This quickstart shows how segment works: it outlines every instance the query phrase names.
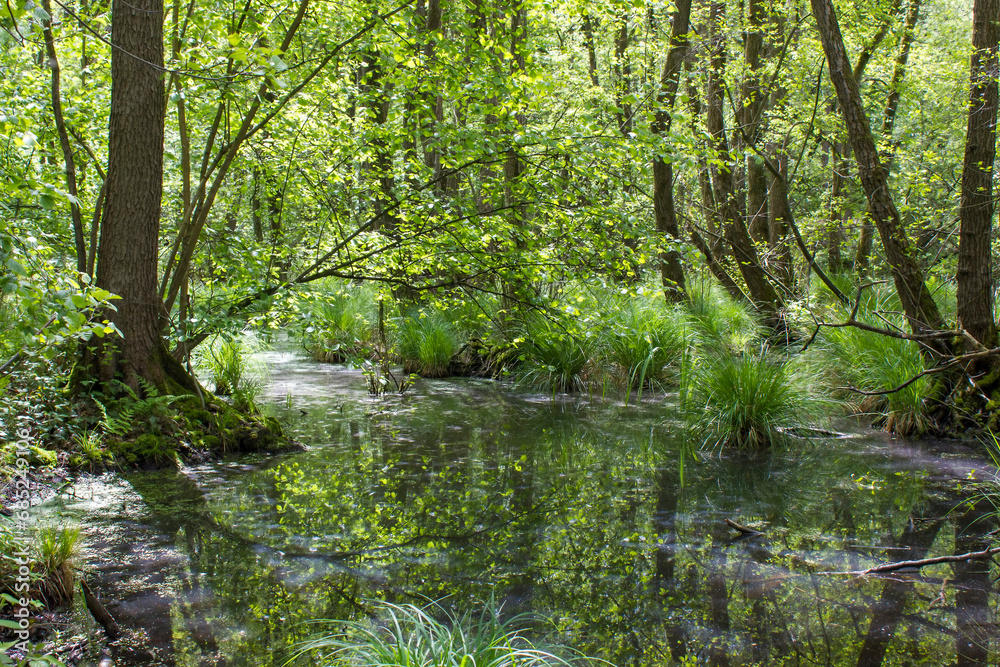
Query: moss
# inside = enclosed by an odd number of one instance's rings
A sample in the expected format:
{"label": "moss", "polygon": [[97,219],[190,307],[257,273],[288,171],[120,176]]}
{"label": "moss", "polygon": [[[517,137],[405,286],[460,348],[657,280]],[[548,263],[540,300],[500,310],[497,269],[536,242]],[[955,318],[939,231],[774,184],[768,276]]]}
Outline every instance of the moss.
{"label": "moss", "polygon": [[150,467],[169,467],[177,465],[177,443],[175,439],[168,436],[161,436],[147,432],[139,435],[132,440],[120,440],[110,443],[109,448],[119,465]]}
{"label": "moss", "polygon": [[55,467],[59,461],[56,452],[32,445],[29,449],[28,461],[34,466],[39,467]]}

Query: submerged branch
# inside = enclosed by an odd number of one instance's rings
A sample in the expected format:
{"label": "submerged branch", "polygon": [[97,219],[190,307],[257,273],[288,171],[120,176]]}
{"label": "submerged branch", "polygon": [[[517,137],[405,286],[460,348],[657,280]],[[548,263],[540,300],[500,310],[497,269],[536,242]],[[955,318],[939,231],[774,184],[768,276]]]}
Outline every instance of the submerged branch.
{"label": "submerged branch", "polygon": [[962,562],[990,558],[994,555],[1000,553],[1000,547],[993,547],[981,551],[955,555],[934,557],[930,558],[889,563],[873,567],[858,573],[862,576],[870,574],[884,573],[906,568],[918,568],[929,565],[945,563]]}

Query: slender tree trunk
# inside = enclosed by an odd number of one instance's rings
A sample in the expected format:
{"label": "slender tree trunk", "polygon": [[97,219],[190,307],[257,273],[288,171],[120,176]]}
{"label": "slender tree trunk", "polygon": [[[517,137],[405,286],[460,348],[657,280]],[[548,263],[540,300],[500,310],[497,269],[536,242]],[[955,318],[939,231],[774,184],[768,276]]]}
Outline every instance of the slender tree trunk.
{"label": "slender tree trunk", "polygon": [[618,110],[616,113],[619,131],[626,136],[632,131],[632,106],[628,98],[631,93],[631,65],[628,54],[628,48],[631,41],[631,33],[629,21],[626,16],[621,21],[615,36],[615,58],[614,65],[615,77],[614,86],[616,106]]}
{"label": "slender tree trunk", "polygon": [[[944,321],[933,298],[924,281],[924,275],[914,255],[912,247],[888,186],[888,172],[881,163],[857,85],[848,62],[838,22],[831,0],[810,0],[828,62],[831,77],[854,151],[862,185],[868,199],[870,212],[880,233],[887,260],[891,268],[896,289],[913,332],[944,329]],[[947,345],[941,342],[939,351],[947,352]]]}
{"label": "slender tree trunk", "polygon": [[[678,0],[675,4],[676,10],[672,15],[671,45],[664,65],[657,97],[657,109],[652,129],[653,133],[664,138],[671,129],[672,113],[684,60],[689,48],[690,16],[691,0]],[[653,160],[653,199],[656,230],[659,238],[680,244],[681,240],[674,198],[674,185],[673,164],[657,154]],[[686,300],[685,279],[680,253],[675,247],[659,253],[661,280],[666,300],[672,304]]]}
{"label": "slender tree trunk", "polygon": [[[526,225],[527,207],[519,201],[523,196],[519,189],[524,169],[524,164],[515,147],[510,147],[504,165],[504,204],[507,209],[513,233],[513,246],[519,252],[527,248]],[[523,0],[518,0],[512,9],[510,24],[510,53],[514,56],[511,64],[512,72],[523,72],[526,65],[526,56],[525,52],[528,28],[527,6]],[[515,282],[505,278],[502,287],[502,307],[505,313],[510,313],[519,299],[518,293],[522,286],[518,277]],[[514,114],[514,119],[518,127],[524,127],[527,121],[526,117],[519,108]],[[519,105],[518,100],[512,102]]]}
{"label": "slender tree trunk", "polygon": [[367,115],[373,125],[374,136],[371,142],[375,149],[375,158],[373,162],[364,166],[377,181],[379,186],[375,193],[374,200],[375,214],[380,216],[374,227],[392,235],[398,227],[398,219],[386,210],[397,203],[395,192],[395,179],[393,169],[393,157],[390,143],[384,136],[389,115],[391,100],[391,84],[383,84],[383,74],[382,55],[377,49],[371,48],[365,52],[360,85],[362,91],[366,97],[368,110]]}
{"label": "slender tree trunk", "polygon": [[735,165],[726,134],[723,112],[724,99],[723,78],[726,65],[725,41],[721,33],[721,24],[724,18],[724,6],[718,2],[713,2],[710,21],[713,34],[712,55],[709,69],[706,122],[713,139],[715,152],[724,165],[713,170],[713,181],[716,205],[721,209],[721,217],[724,222],[725,236],[731,247],[741,274],[746,284],[755,308],[766,317],[771,325],[778,325],[778,310],[781,305],[780,297],[766,276],[747,228],[736,197],[734,177]]}
{"label": "slender tree trunk", "polygon": [[831,161],[833,168],[830,209],[827,233],[828,268],[831,273],[840,273],[845,269],[842,251],[843,239],[843,221],[845,216],[846,200],[844,190],[844,180],[842,175],[846,169],[847,161],[842,155],[841,146],[838,142],[834,142],[831,148]]}
{"label": "slender tree trunk", "polygon": [[742,88],[742,106],[740,116],[744,137],[749,149],[746,161],[747,187],[747,224],[750,235],[755,241],[764,242],[768,237],[768,210],[766,169],[759,157],[752,152],[758,145],[765,131],[764,117],[767,101],[766,91],[760,79],[764,46],[763,27],[765,19],[765,9],[763,0],[749,0],[749,24],[745,39],[744,59],[748,72]]}
{"label": "slender tree trunk", "polygon": [[588,56],[588,74],[591,85],[595,87],[600,86],[599,81],[593,20],[589,13],[584,15],[582,28],[584,37],[584,44],[587,50]]}
{"label": "slender tree trunk", "polygon": [[[887,35],[894,17],[898,14],[903,0],[894,0],[891,10],[886,15],[872,41],[866,45],[853,69],[854,80],[860,85],[866,69],[875,51]],[[874,226],[869,215],[866,214],[863,219],[857,247],[855,253],[855,268],[859,276],[864,276],[868,271],[873,240]],[[840,146],[840,155],[842,160],[848,160],[852,151],[849,142],[842,142]],[[839,171],[839,176],[842,180],[841,185],[841,192],[846,184],[846,163],[844,168]],[[846,204],[846,198],[842,198],[842,203]]]}
{"label": "slender tree trunk", "polygon": [[52,12],[50,0],[42,0],[42,7],[49,16],[43,23],[43,33],[47,58],[47,64],[51,71],[51,103],[63,158],[67,191],[70,196],[70,209],[74,238],[78,273],[87,273],[87,255],[82,216],[78,200],[75,163],[62,109],[60,67],[52,27]]}
{"label": "slender tree trunk", "polygon": [[996,146],[996,127],[998,107],[997,71],[1000,36],[1000,0],[975,0],[973,11],[974,24],[969,113],[960,202],[960,235],[957,280],[958,317],[962,327],[987,348],[997,346],[997,330],[994,318],[991,235],[994,208],[992,183]]}

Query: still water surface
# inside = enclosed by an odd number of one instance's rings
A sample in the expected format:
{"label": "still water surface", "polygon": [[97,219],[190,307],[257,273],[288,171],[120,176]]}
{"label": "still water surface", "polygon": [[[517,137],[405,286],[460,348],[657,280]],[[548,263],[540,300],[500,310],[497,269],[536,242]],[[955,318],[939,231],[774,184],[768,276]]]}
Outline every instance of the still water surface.
{"label": "still water surface", "polygon": [[[846,575],[881,562],[976,551],[986,547],[992,508],[967,479],[992,479],[993,471],[974,447],[899,442],[873,434],[801,442],[795,451],[754,460],[718,457],[695,461],[669,403],[661,398],[630,405],[587,397],[552,397],[523,393],[483,380],[420,381],[404,395],[370,398],[360,373],[311,362],[296,352],[266,352],[272,378],[266,400],[308,451],[270,459],[244,459],[170,472],[85,477],[50,506],[86,526],[84,558],[116,617],[135,630],[119,651],[120,665],[281,665],[289,645],[309,632],[304,620],[359,618],[375,599],[419,603],[432,599],[459,613],[479,611],[486,600],[503,606],[504,614],[531,613],[536,635],[621,665],[711,664],[716,665],[987,665],[996,662],[995,595],[988,563],[945,564],[883,578]],[[761,530],[763,535],[747,538],[726,525],[726,519]]]}

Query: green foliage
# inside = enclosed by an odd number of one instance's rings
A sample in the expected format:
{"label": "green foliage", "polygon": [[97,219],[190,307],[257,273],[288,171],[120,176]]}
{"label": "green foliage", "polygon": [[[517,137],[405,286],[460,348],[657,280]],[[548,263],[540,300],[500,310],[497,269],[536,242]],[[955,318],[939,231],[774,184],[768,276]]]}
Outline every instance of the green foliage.
{"label": "green foliage", "polygon": [[[336,664],[355,667],[500,667],[566,665],[572,664],[554,653],[534,647],[522,634],[517,626],[527,620],[521,616],[502,622],[499,609],[487,608],[478,619],[471,616],[454,617],[433,606],[422,608],[408,604],[380,603],[379,608],[386,618],[376,623],[352,622],[328,622],[339,627],[337,632],[315,637],[300,644],[289,664],[308,656],[312,664]],[[444,616],[444,621],[436,619],[434,613]]]}

